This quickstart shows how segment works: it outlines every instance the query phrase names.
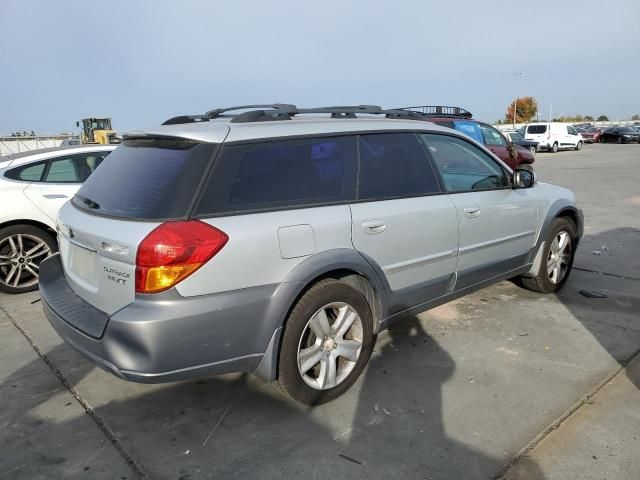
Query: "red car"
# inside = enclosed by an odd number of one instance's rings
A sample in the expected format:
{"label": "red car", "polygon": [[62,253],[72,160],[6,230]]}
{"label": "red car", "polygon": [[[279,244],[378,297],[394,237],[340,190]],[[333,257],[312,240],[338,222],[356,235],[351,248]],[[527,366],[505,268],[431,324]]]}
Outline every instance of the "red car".
{"label": "red car", "polygon": [[601,130],[597,128],[593,127],[588,127],[584,128],[580,127],[575,127],[577,132],[581,135],[585,143],[598,143],[600,140],[600,136]]}
{"label": "red car", "polygon": [[463,108],[442,106],[419,106],[415,107],[406,107],[401,109],[418,112],[424,115],[425,119],[436,124],[457,130],[482,143],[512,169],[518,168],[533,169],[534,155],[527,149],[515,144],[508,139],[499,131],[490,125],[478,121],[472,118],[472,114]]}

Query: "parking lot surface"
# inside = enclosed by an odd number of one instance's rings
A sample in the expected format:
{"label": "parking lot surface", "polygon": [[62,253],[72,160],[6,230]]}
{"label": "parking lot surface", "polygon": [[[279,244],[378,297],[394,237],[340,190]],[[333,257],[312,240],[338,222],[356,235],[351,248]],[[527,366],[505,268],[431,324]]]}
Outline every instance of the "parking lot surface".
{"label": "parking lot surface", "polygon": [[[97,368],[63,344],[43,316],[37,293],[0,298],[0,478],[148,478],[192,480],[210,478],[351,478],[466,479],[503,477],[509,479],[640,478],[640,417],[637,407],[640,394],[640,363],[631,361],[640,349],[640,189],[640,145],[593,145],[575,151],[536,155],[537,178],[574,189],[585,213],[586,227],[570,280],[558,295],[539,295],[506,281],[404,321],[378,336],[375,352],[366,371],[346,395],[326,405],[309,409],[286,398],[277,387],[249,375],[233,375],[166,385],[143,385],[124,382]],[[586,298],[581,290],[604,293],[607,298]]]}

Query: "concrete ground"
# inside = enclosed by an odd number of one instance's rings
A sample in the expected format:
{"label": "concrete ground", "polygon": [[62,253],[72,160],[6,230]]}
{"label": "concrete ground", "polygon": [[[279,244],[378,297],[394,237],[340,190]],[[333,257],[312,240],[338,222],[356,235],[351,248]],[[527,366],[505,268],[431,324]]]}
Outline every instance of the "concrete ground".
{"label": "concrete ground", "polygon": [[[234,375],[167,385],[141,385],[124,382],[98,369],[62,343],[42,315],[37,293],[0,298],[0,479],[67,478],[158,479],[263,478],[477,479],[500,477],[508,479],[640,479],[640,412],[640,360],[630,361],[640,349],[640,196],[640,145],[587,145],[581,152],[539,153],[535,164],[539,179],[573,188],[586,215],[586,230],[571,278],[560,294],[542,297],[506,281],[402,322],[380,335],[369,367],[349,393],[327,405],[308,409],[285,398],[275,386],[248,375]],[[602,291],[607,298],[585,298],[580,290]]]}

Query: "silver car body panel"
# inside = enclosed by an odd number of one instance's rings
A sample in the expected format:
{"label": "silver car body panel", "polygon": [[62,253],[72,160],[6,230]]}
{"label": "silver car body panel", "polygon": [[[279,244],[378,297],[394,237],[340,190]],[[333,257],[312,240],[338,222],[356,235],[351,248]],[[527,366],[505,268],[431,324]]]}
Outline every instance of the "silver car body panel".
{"label": "silver car body panel", "polygon": [[159,223],[143,222],[134,222],[91,215],[78,209],[69,202],[62,207],[58,217],[58,241],[61,258],[67,280],[77,295],[109,316],[132,302],[135,296],[135,264],[138,245]]}
{"label": "silver car body panel", "polygon": [[[304,209],[299,209],[215,218],[204,221],[225,232],[230,237],[227,245],[211,260],[190,276],[176,286],[177,292],[186,297],[209,294],[263,285],[281,283],[286,276],[309,255],[332,249],[351,248],[351,217],[348,204]],[[305,225],[307,234],[301,237],[305,243],[298,245],[299,251],[292,255],[291,239],[281,234],[282,230]],[[282,255],[283,251],[290,255]],[[310,229],[312,236],[308,235]]]}

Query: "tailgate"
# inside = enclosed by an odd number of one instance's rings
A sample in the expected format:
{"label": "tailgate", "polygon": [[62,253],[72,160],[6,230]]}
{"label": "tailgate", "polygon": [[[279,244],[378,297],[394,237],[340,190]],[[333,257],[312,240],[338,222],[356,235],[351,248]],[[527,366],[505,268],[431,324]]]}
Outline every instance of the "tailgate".
{"label": "tailgate", "polygon": [[132,302],[135,297],[135,262],[138,245],[148,233],[156,227],[159,223],[112,219],[83,212],[68,202],[62,209],[58,218],[58,239],[61,259],[65,276],[72,290],[81,298],[109,316]]}

